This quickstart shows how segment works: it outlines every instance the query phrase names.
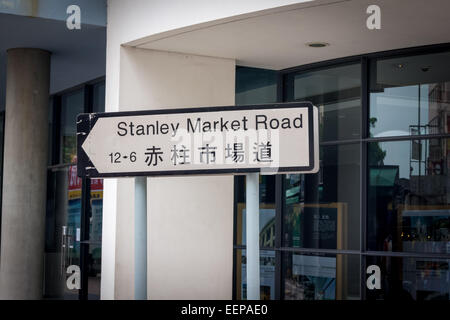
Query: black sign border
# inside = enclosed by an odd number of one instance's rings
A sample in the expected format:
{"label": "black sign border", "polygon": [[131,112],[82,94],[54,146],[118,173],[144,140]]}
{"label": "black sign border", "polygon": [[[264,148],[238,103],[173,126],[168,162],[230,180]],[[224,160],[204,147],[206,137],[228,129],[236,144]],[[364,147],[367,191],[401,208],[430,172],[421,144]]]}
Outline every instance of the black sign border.
{"label": "black sign border", "polygon": [[[77,115],[77,173],[79,177],[96,178],[113,178],[124,177],[147,176],[170,176],[193,175],[216,175],[229,174],[238,175],[253,172],[261,172],[264,174],[274,174],[288,172],[305,172],[312,171],[315,166],[315,159],[314,155],[315,149],[314,140],[315,138],[313,104],[310,102],[295,102],[291,103],[280,103],[251,105],[229,106],[204,107],[146,110],[118,112],[92,113],[85,113]],[[213,169],[179,170],[163,171],[139,172],[99,173],[83,149],[82,145],[99,118],[149,115],[174,114],[227,111],[258,110],[284,108],[300,108],[308,108],[309,142],[309,166],[295,167],[283,167],[273,168],[272,172],[270,167],[261,171],[261,168]]]}

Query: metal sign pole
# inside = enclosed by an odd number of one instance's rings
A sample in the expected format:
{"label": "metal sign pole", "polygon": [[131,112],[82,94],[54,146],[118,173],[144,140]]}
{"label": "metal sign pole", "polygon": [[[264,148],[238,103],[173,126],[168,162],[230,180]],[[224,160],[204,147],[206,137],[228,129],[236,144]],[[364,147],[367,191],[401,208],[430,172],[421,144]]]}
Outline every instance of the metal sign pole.
{"label": "metal sign pole", "polygon": [[[77,173],[79,177],[95,178],[116,177],[135,177],[135,299],[147,299],[147,177],[156,176],[219,174],[246,174],[246,252],[247,300],[260,300],[259,205],[259,172],[248,173],[255,170],[264,170],[268,173],[316,173],[319,169],[319,139],[318,108],[309,102],[299,102],[268,105],[226,106],[199,108],[80,114],[77,119]],[[200,146],[191,150],[183,145],[173,145],[174,138],[196,143],[198,135],[205,137],[214,132],[223,134],[229,142],[252,138],[250,132],[256,133],[256,137],[265,137],[256,146],[251,143],[228,143],[226,147],[208,143],[203,137]],[[228,160],[230,150],[234,152],[233,163]],[[186,161],[188,155],[196,161]],[[252,151],[257,157],[251,157]]]}
{"label": "metal sign pole", "polygon": [[259,237],[259,173],[248,173],[246,176],[246,253],[247,293],[247,300],[260,300],[260,270]]}
{"label": "metal sign pole", "polygon": [[135,300],[147,300],[147,176],[135,177],[135,282],[134,280],[135,288]]}

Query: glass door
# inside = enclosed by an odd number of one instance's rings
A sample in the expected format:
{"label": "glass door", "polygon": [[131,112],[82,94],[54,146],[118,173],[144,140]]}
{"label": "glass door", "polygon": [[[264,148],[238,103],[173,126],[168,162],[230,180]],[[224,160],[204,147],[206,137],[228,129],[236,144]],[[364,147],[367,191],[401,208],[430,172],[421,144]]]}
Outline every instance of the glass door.
{"label": "glass door", "polygon": [[48,299],[100,299],[101,267],[102,211],[103,197],[103,179],[82,179],[77,177],[76,138],[76,118],[78,114],[88,112],[100,112],[104,110],[104,81],[92,84],[87,84],[82,88],[55,95],[51,100],[49,119],[50,141],[49,167],[48,168],[46,230],[44,297]]}
{"label": "glass door", "polygon": [[76,166],[66,166],[49,170],[48,183],[50,189],[46,223],[47,228],[46,233],[45,274],[45,297],[52,299],[78,299],[81,286],[80,249],[81,231],[81,211],[82,205],[81,179],[76,176]]}
{"label": "glass door", "polygon": [[89,200],[88,213],[86,217],[86,225],[88,228],[88,240],[82,241],[81,245],[85,247],[88,255],[85,257],[86,263],[84,266],[85,273],[87,278],[87,289],[85,293],[89,300],[100,300],[101,268],[101,260],[102,228],[103,191],[103,179],[92,179],[88,182],[90,187],[89,194]]}
{"label": "glass door", "polygon": [[46,229],[45,276],[45,285],[44,294],[45,298],[70,300],[75,299],[100,299],[101,265],[102,208],[103,200],[103,179],[83,180],[77,176],[77,165],[70,165],[50,169],[48,174],[49,196],[47,208]]}

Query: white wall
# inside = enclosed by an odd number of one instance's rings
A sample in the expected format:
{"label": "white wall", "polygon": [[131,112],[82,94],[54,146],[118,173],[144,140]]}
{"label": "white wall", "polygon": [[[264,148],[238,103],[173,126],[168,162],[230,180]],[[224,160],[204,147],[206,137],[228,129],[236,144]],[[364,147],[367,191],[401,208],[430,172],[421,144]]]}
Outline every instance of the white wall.
{"label": "white wall", "polygon": [[106,101],[107,111],[113,111],[118,110],[118,91],[120,53],[119,49],[120,45],[142,38],[156,34],[188,26],[267,9],[301,3],[309,0],[209,0],[133,0],[108,0],[107,9],[107,54],[106,87]]}
{"label": "white wall", "polygon": [[[192,0],[188,2],[181,0],[108,0],[106,87],[106,112],[146,107],[156,108],[167,107],[219,105],[234,105],[234,62],[229,60],[149,52],[145,53],[121,47],[124,43],[154,34],[200,23],[265,9],[302,2],[291,0]],[[174,250],[187,250],[188,260],[179,261],[181,266],[198,261],[197,265],[204,264],[204,256],[189,252],[193,243],[209,241],[211,233],[205,232],[210,224],[214,232],[218,226],[213,221],[224,223],[219,234],[225,238],[213,239],[213,243],[232,246],[232,177],[207,177],[199,178],[191,177],[183,179],[162,178],[159,189],[172,197],[169,202],[168,195],[159,202],[152,201],[153,197],[149,197],[149,209],[166,215],[175,225],[181,223],[194,223],[194,234],[199,233],[192,241]],[[128,242],[127,232],[133,232],[131,206],[133,194],[128,180],[106,179],[104,185],[101,299],[133,298],[133,276],[130,271],[135,267],[125,264],[132,259],[133,243]],[[189,298],[200,297],[231,297],[232,280],[231,251],[216,261],[224,262],[225,275],[219,273],[212,275],[217,266],[207,264],[199,270],[209,277],[198,277],[198,287],[204,286],[203,291],[197,292],[190,286],[190,291],[186,287],[180,287],[176,297],[182,297],[189,292]],[[166,297],[174,285],[182,286],[183,282],[174,272],[176,261],[169,259],[161,261],[170,267],[172,280],[167,279],[166,287],[152,293],[151,298]],[[127,70],[121,62],[122,58],[130,57],[129,63],[133,64],[133,54],[147,56],[139,59],[148,67],[147,76],[139,71],[140,65],[135,65],[134,74],[124,77],[123,73]],[[218,220],[204,220],[204,224],[188,220],[188,216],[197,216],[201,219],[211,217],[209,211],[198,201],[204,197],[214,200],[217,208],[222,208],[214,212]],[[143,77],[157,87],[145,86],[133,91],[137,96],[127,95],[128,89],[124,90],[129,76]],[[180,197],[187,199],[179,193],[186,189],[190,190],[191,205],[180,203],[178,208],[186,213],[173,221],[175,209],[173,201]],[[150,273],[149,280],[149,293],[160,284]],[[149,182],[148,191],[155,190],[159,180],[155,178],[155,182]],[[202,276],[191,268],[185,271],[194,276]],[[127,202],[117,197],[125,192],[129,198]],[[202,248],[200,243],[201,251],[208,254],[215,254],[208,248]],[[182,73],[173,66],[181,65],[187,73]],[[223,288],[216,281],[215,277],[223,279]],[[208,295],[214,286],[217,296]],[[169,80],[163,85],[157,81],[164,78]],[[157,244],[152,241],[149,245],[149,250]],[[171,93],[164,95],[157,92],[156,88],[162,92]],[[155,216],[151,213],[149,225]],[[166,265],[162,264],[154,267],[162,268]],[[227,252],[228,248],[224,245],[223,252]],[[137,83],[128,82],[131,87]],[[209,77],[209,69],[214,70]],[[157,69],[152,70],[150,64]],[[188,90],[180,91],[183,87]]]}
{"label": "white wall", "polygon": [[148,188],[149,203],[148,228],[148,281],[147,294],[149,299],[232,299],[233,237],[233,179],[229,176],[209,176],[207,177],[187,177],[159,178],[149,179]]}
{"label": "white wall", "polygon": [[[232,299],[233,204],[233,178],[229,176],[220,176],[192,177],[165,177],[148,179],[148,293],[149,299]],[[235,64],[233,60],[121,47],[119,111],[223,105],[234,105],[235,87]],[[134,236],[133,209],[134,188],[133,179],[119,179],[117,182],[116,211],[115,268],[114,276],[115,284],[113,297],[117,299],[134,299]],[[106,281],[102,273],[102,282]]]}

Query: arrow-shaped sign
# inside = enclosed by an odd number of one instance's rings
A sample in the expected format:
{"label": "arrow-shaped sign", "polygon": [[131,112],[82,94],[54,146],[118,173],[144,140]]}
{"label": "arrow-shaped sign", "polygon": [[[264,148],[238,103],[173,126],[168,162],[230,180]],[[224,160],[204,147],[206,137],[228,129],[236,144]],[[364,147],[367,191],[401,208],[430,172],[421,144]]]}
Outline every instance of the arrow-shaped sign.
{"label": "arrow-shaped sign", "polygon": [[281,172],[318,172],[318,110],[310,103],[284,103],[284,104],[178,109],[111,113],[81,114],[77,118],[78,175],[89,177],[106,177],[199,174],[235,174],[251,172],[258,172],[270,174]]}

